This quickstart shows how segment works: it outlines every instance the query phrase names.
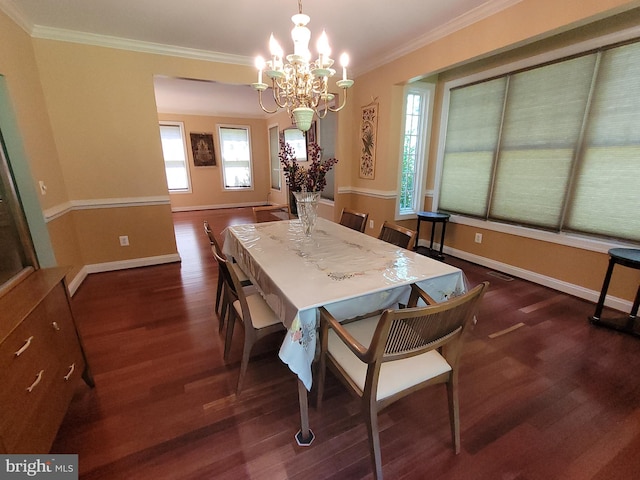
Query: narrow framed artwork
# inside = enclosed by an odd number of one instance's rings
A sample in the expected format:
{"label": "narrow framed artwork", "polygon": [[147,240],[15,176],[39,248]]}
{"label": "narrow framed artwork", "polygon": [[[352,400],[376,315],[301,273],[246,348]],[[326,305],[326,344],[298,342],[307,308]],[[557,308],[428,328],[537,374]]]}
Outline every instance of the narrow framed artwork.
{"label": "narrow framed artwork", "polygon": [[309,144],[312,143],[318,143],[317,140],[317,122],[314,120],[311,125],[309,129],[306,133],[306,143],[308,149]]}
{"label": "narrow framed artwork", "polygon": [[373,102],[370,104],[362,107],[362,115],[360,131],[361,150],[359,174],[360,178],[369,179],[374,179],[375,173],[376,152],[377,140],[376,135],[377,131],[378,113],[378,102]]}
{"label": "narrow framed artwork", "polygon": [[200,167],[201,166],[216,166],[216,162],[213,141],[213,133],[190,133],[191,144],[194,166]]}

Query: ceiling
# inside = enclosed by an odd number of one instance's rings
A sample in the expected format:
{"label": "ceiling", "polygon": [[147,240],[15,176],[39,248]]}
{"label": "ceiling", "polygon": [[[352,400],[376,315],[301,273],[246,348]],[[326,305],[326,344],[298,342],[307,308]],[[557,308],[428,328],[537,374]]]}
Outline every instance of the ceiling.
{"label": "ceiling", "polygon": [[[296,0],[227,0],[0,0],[0,8],[34,37],[61,39],[126,48],[213,59],[239,64],[252,64],[256,55],[268,56],[268,39],[271,32],[287,52],[292,50],[290,17],[299,11]],[[316,38],[323,29],[327,31],[336,60],[344,50],[349,52],[351,77],[372,69],[521,0],[403,0],[397,4],[383,0],[304,0],[303,12],[311,17],[309,25],[312,35],[310,47],[314,52]],[[254,91],[249,86],[232,86],[209,82],[194,82],[183,79],[157,78],[156,95],[159,110],[199,114],[251,116],[261,116]]]}

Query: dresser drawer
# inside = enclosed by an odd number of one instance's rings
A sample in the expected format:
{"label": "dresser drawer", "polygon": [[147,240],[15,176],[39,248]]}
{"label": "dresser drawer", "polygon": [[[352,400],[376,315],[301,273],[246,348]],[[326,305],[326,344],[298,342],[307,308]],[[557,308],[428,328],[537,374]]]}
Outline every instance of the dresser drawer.
{"label": "dresser drawer", "polygon": [[32,309],[26,309],[22,320],[6,333],[0,346],[0,434],[0,452],[13,453],[43,453],[49,451],[53,439],[63,419],[78,382],[85,370],[86,362],[80,344],[63,282],[58,280]]}
{"label": "dresser drawer", "polygon": [[82,355],[79,344],[79,341],[73,321],[67,299],[63,284],[59,284],[50,294],[43,303],[45,310],[46,319],[50,328],[51,336],[51,345],[53,350],[63,363],[74,361],[77,362],[82,362]]}
{"label": "dresser drawer", "polygon": [[[53,347],[54,328],[47,322],[45,305],[39,304],[25,321],[21,322],[0,346],[0,385],[13,386],[13,382],[19,382],[37,372],[37,368],[45,362],[57,362]],[[0,393],[3,397],[11,389],[7,388]]]}
{"label": "dresser drawer", "polygon": [[[57,369],[50,368],[44,370],[41,382],[30,392],[18,389],[7,403],[8,407],[17,411],[21,411],[21,415],[15,415],[6,423],[3,434],[5,446],[10,452],[21,453],[44,452],[49,450],[52,439],[52,431],[54,435],[63,419],[70,401],[73,395],[82,371],[75,367],[71,372],[67,365],[58,365]],[[68,375],[69,380],[64,379]]]}
{"label": "dresser drawer", "polygon": [[30,345],[21,355],[16,357],[13,349],[9,353],[14,356],[10,371],[3,370],[2,379],[3,388],[0,392],[0,404],[4,413],[0,418],[0,434],[4,439],[5,446],[9,451],[18,452],[22,450],[16,448],[18,440],[24,431],[33,427],[38,428],[38,424],[41,420],[39,412],[47,412],[46,404],[56,381],[56,375],[59,368],[59,360],[49,348],[40,340],[42,336],[35,331]]}

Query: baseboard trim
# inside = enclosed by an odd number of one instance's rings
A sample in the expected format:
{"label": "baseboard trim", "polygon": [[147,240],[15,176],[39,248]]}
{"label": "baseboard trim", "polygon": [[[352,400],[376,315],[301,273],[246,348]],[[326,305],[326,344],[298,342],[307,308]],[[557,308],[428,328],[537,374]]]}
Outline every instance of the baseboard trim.
{"label": "baseboard trim", "polygon": [[139,258],[112,262],[108,262],[96,264],[85,265],[68,284],[69,291],[72,297],[89,274],[149,266],[159,265],[169,263],[181,262],[180,254],[173,254]]}
{"label": "baseboard trim", "polygon": [[[600,292],[566,282],[534,272],[483,257],[445,246],[443,250],[446,254],[504,273],[548,287],[561,292],[565,293],[596,303],[600,297]],[[605,305],[616,310],[623,312],[630,312],[633,302],[607,295]]]}
{"label": "baseboard trim", "polygon": [[68,287],[69,293],[72,297],[84,281],[88,275],[86,266],[83,266],[80,270],[70,282],[68,282]]}

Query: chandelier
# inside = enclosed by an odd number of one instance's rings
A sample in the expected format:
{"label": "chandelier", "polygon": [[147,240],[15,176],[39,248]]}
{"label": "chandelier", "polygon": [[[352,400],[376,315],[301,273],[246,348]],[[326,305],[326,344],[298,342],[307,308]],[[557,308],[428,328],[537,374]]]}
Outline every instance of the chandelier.
{"label": "chandelier", "polygon": [[[259,103],[264,112],[271,114],[285,108],[299,129],[306,132],[310,127],[314,114],[323,119],[329,111],[336,112],[342,109],[346,104],[347,90],[355,82],[347,77],[348,55],[344,52],[339,59],[342,69],[342,78],[336,82],[337,87],[344,89],[340,107],[330,106],[335,94],[329,93],[329,79],[337,73],[332,67],[335,61],[330,58],[331,52],[326,31],[322,32],[317,42],[318,58],[311,62],[311,53],[308,48],[311,32],[306,26],[310,22],[310,17],[302,13],[302,0],[298,0],[299,13],[292,16],[293,27],[291,34],[294,44],[294,53],[283,57],[283,50],[271,33],[269,45],[271,60],[266,61],[260,56],[256,58],[256,66],[258,70],[258,82],[251,85],[259,93]],[[270,86],[263,82],[263,73],[271,79],[271,85],[276,106],[275,110],[268,110],[263,104],[262,93]]]}

